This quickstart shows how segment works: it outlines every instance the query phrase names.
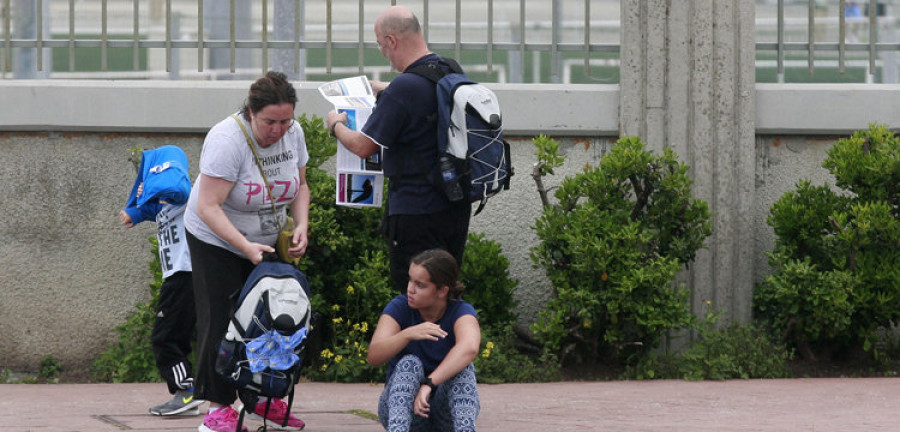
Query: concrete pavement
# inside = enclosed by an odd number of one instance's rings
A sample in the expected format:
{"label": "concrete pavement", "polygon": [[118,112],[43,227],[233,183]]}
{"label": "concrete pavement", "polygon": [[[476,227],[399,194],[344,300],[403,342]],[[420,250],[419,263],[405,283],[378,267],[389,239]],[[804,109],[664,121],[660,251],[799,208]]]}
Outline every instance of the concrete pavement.
{"label": "concrete pavement", "polygon": [[[547,431],[685,431],[754,431],[900,431],[900,380],[893,378],[819,378],[815,379],[744,380],[698,382],[673,380],[481,385],[482,410],[477,422],[480,431],[542,432]],[[165,418],[149,415],[148,407],[167,400],[164,383],[146,384],[0,384],[0,431],[33,432],[99,432],[128,430],[189,432],[197,430],[201,416]],[[382,385],[363,384],[299,383],[293,412],[305,421],[309,432],[374,432],[384,430],[373,417]],[[251,421],[247,423],[252,432],[259,424]]]}

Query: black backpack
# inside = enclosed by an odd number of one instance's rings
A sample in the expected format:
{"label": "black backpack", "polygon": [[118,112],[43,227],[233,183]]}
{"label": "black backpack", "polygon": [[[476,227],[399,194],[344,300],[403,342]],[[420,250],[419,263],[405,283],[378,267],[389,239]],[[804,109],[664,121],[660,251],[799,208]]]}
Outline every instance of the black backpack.
{"label": "black backpack", "polygon": [[457,62],[451,59],[441,58],[440,62],[451,72],[445,72],[438,63],[423,64],[406,71],[422,76],[435,83],[438,102],[438,143],[440,176],[439,181],[449,201],[455,202],[465,199],[472,203],[479,202],[476,215],[482,210],[487,200],[502,190],[509,189],[510,178],[513,174],[510,156],[510,145],[503,139],[502,118],[497,97],[491,90],[467,77]]}
{"label": "black backpack", "polygon": [[[260,396],[287,398],[287,413],[293,404],[294,386],[299,379],[312,313],[309,299],[310,293],[307,277],[294,266],[279,260],[273,253],[256,266],[247,279],[234,304],[228,329],[220,344],[215,370],[235,387],[243,405],[236,430],[240,430],[245,413],[254,409]],[[286,417],[282,426],[288,422]]]}

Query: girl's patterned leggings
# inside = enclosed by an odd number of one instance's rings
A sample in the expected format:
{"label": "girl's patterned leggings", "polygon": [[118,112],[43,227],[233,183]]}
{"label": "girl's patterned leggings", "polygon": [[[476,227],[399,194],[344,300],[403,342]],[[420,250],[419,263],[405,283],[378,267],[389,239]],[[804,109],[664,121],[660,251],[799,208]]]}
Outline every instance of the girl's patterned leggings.
{"label": "girl's patterned leggings", "polygon": [[474,365],[470,364],[457,375],[437,387],[430,400],[430,413],[428,418],[420,417],[413,412],[413,404],[420,387],[420,383],[424,376],[422,361],[412,355],[406,355],[397,363],[391,376],[388,380],[379,401],[378,414],[383,425],[388,432],[442,431],[474,432],[476,418],[480,410],[480,401],[478,393]]}

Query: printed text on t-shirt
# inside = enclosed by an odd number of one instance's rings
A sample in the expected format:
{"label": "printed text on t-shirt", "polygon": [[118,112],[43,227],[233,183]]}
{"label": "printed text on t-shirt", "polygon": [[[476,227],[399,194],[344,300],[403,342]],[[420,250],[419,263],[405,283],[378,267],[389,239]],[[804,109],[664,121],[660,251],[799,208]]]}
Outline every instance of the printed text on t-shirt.
{"label": "printed text on t-shirt", "polygon": [[[294,197],[295,192],[299,186],[299,179],[295,177],[290,181],[275,181],[270,186],[270,193],[272,197],[277,203],[291,201]],[[254,197],[261,196],[263,204],[269,201],[269,196],[263,192],[264,185],[256,182],[245,182],[247,200],[245,204],[250,204]],[[293,187],[296,183],[297,187]]]}

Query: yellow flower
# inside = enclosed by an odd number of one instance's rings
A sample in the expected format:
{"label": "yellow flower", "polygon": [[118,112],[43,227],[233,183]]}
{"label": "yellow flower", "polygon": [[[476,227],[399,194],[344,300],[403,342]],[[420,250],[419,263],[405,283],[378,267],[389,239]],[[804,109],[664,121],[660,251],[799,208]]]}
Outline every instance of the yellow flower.
{"label": "yellow flower", "polygon": [[343,361],[343,356],[341,355],[337,355],[336,357],[335,355],[334,362],[337,363],[341,363],[342,359]]}
{"label": "yellow flower", "polygon": [[337,318],[333,318],[333,322],[336,324],[343,322],[343,321],[342,317],[335,317]]}
{"label": "yellow flower", "polygon": [[323,364],[321,367],[321,371],[323,372],[327,371],[328,367],[328,366]]}
{"label": "yellow flower", "polygon": [[328,349],[323,349],[320,354],[321,358],[328,359],[332,358],[335,355]]}
{"label": "yellow flower", "polygon": [[347,293],[351,295],[354,294],[354,289],[352,285],[349,285],[347,288]]}
{"label": "yellow flower", "polygon": [[364,334],[365,333],[368,331],[368,323],[364,321],[361,326],[361,330]]}
{"label": "yellow flower", "polygon": [[492,350],[495,346],[493,342],[492,341],[488,341],[486,344],[486,348],[489,350]]}
{"label": "yellow flower", "polygon": [[335,304],[335,305],[332,306],[332,310],[334,311],[338,311],[340,310],[340,306]]}
{"label": "yellow flower", "polygon": [[484,358],[489,358],[491,353],[491,350],[489,349],[484,349],[482,352],[481,357]]}

